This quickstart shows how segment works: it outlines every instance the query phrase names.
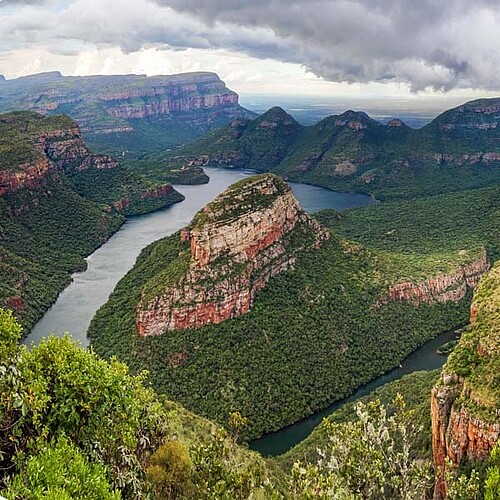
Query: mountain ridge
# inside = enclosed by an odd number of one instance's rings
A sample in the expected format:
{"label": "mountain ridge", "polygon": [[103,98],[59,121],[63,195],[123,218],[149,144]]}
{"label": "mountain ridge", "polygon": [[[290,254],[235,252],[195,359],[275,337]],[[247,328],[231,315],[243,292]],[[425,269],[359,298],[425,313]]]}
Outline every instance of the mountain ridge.
{"label": "mountain ridge", "polygon": [[[283,110],[275,107],[254,120],[237,121],[189,144],[164,154],[161,162],[167,167],[184,168],[195,163],[210,166],[243,167],[272,172],[294,181],[311,183],[338,190],[351,190],[373,194],[380,199],[402,199],[489,186],[500,181],[500,98],[473,101],[443,113],[421,129],[412,129],[396,118],[384,125],[362,112],[349,110],[339,115],[332,115],[311,126],[302,126]],[[159,179],[162,169],[157,168]]]}
{"label": "mountain ridge", "polygon": [[64,76],[59,72],[49,72],[0,81],[0,111],[23,110],[34,111],[46,114],[65,113],[78,122],[87,142],[93,149],[106,153],[134,156],[170,147],[194,138],[216,126],[224,125],[238,116],[249,117],[254,115],[238,105],[238,95],[227,87],[214,72],[197,72],[155,76],[131,75]]}

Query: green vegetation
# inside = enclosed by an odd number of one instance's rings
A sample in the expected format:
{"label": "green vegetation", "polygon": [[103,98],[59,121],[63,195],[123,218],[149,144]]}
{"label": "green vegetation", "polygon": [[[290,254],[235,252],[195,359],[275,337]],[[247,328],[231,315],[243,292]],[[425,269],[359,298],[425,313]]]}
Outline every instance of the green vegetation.
{"label": "green vegetation", "polygon": [[146,375],[130,376],[126,366],[114,360],[106,363],[93,353],[82,349],[67,338],[51,338],[28,350],[23,346],[11,351],[11,346],[19,340],[19,328],[12,316],[0,309],[0,352],[10,351],[9,357],[0,359],[0,494],[9,499],[126,499],[155,498],[246,499],[251,494],[258,498],[270,498],[264,492],[274,490],[277,498],[286,498],[287,479],[280,470],[257,455],[239,446],[219,427],[182,409],[179,405],[156,396],[153,391],[144,385]]}
{"label": "green vegetation", "polygon": [[339,424],[356,420],[356,405],[361,402],[366,405],[371,402],[378,401],[385,407],[390,416],[397,410],[393,403],[400,394],[408,407],[412,412],[412,421],[420,430],[417,436],[412,439],[411,448],[412,456],[430,460],[432,456],[431,429],[431,421],[429,408],[431,390],[439,378],[439,370],[435,370],[427,372],[415,372],[380,387],[368,395],[363,397],[356,401],[345,404],[328,416],[323,423],[317,426],[309,436],[293,448],[276,459],[282,468],[287,471],[297,462],[315,463],[319,460],[318,449],[324,449],[328,444],[328,430],[332,424]]}
{"label": "green vegetation", "polygon": [[181,160],[177,166],[173,161],[165,162],[164,158],[165,152],[160,153],[153,153],[147,154],[136,160],[126,159],[125,163],[130,169],[143,175],[150,179],[169,182],[173,184],[191,185],[204,184],[209,182],[209,178],[204,172],[202,167],[197,165],[186,165]]}
{"label": "green vegetation", "polygon": [[[459,303],[413,306],[402,303],[388,303],[375,308],[375,304],[390,284],[398,280],[398,274],[387,275],[387,258],[335,237],[320,248],[300,252],[295,270],[276,276],[258,295],[252,310],[242,317],[194,330],[174,331],[157,337],[137,338],[134,312],[147,282],[179,263],[179,234],[152,244],[142,252],[134,268],[121,280],[105,306],[98,312],[90,326],[93,349],[106,358],[116,355],[130,366],[132,371],[151,370],[153,386],[196,412],[225,424],[229,413],[237,410],[250,421],[243,433],[244,438],[256,437],[267,431],[276,430],[316,411],[349,394],[357,387],[398,364],[400,360],[438,332],[454,327],[468,318],[469,296]],[[181,366],[170,361],[180,354],[185,360]],[[297,243],[304,242],[301,234]]]}
{"label": "green vegetation", "polygon": [[[289,186],[278,177],[268,174],[262,174],[242,179],[232,185],[223,193],[195,214],[189,227],[196,228],[200,228],[207,222],[215,222],[220,224],[230,220],[235,219],[245,213],[252,211],[256,211],[270,207],[275,200],[277,196],[290,192]],[[261,183],[267,179],[271,182],[275,191],[267,193],[261,192]]]}
{"label": "green vegetation", "polygon": [[[42,193],[37,197],[38,205],[32,207],[33,193],[23,191],[0,197],[0,230],[2,237],[0,244],[0,297],[4,305],[14,308],[24,327],[30,327],[54,301],[58,293],[70,282],[70,273],[86,268],[84,257],[105,242],[110,235],[118,229],[123,222],[123,217],[116,213],[105,213],[98,206],[75,193],[64,181],[54,181],[48,183],[46,187],[50,192],[50,196]],[[11,207],[28,205],[28,209],[15,217],[11,212]]]}
{"label": "green vegetation", "polygon": [[[146,77],[142,75],[107,75],[84,77],[63,77],[58,71],[10,80],[0,80],[2,99],[0,105],[1,111],[27,110],[52,114],[66,114],[78,122],[90,147],[96,151],[129,160],[137,160],[143,156],[189,142],[216,127],[224,126],[237,116],[251,117],[255,115],[236,104],[219,104],[213,108],[197,107],[195,101],[192,112],[183,110],[189,100],[215,96],[215,101],[221,94],[229,97],[232,93],[215,74],[201,73]],[[150,115],[142,117],[146,110]]]}
{"label": "green vegetation", "polygon": [[309,183],[343,191],[356,191],[373,194],[379,199],[389,200],[406,199],[491,186],[500,182],[498,134],[494,117],[482,109],[497,105],[498,99],[471,102],[442,114],[422,129],[414,130],[404,125],[395,127],[381,124],[362,112],[347,111],[340,115],[330,116],[309,127],[303,127],[280,108],[273,108],[254,120],[241,120],[184,146],[163,154],[162,164],[180,166],[204,159],[211,165],[248,167],[278,174],[290,180]]}
{"label": "green vegetation", "polygon": [[497,444],[492,450],[488,458],[482,462],[476,462],[472,468],[469,464],[469,470],[465,472],[456,471],[448,473],[446,479],[448,487],[447,496],[448,500],[497,500],[500,496],[500,444]]}
{"label": "green vegetation", "polygon": [[[124,221],[123,215],[133,215],[157,209],[184,199],[177,191],[158,184],[130,171],[108,159],[92,156],[87,150],[78,133],[76,123],[64,116],[44,116],[27,112],[0,114],[0,175],[6,176],[3,180],[5,191],[0,198],[0,304],[14,309],[25,327],[30,327],[54,301],[61,290],[69,283],[70,273],[86,269],[84,258],[108,239]],[[49,170],[45,172],[34,169],[27,174],[28,166],[37,167],[35,161],[45,160]],[[53,132],[57,133],[43,144],[42,135]],[[113,168],[99,168],[99,163],[109,162]],[[26,186],[22,185],[23,173],[30,181]]]}
{"label": "green vegetation", "polygon": [[477,414],[484,420],[498,422],[498,408],[500,408],[500,358],[499,354],[500,336],[500,263],[497,263],[489,273],[482,280],[474,296],[473,309],[477,311],[472,323],[463,334],[459,343],[451,355],[443,371],[449,373],[457,373],[465,382],[464,396],[460,398],[459,403],[466,406],[472,414]]}
{"label": "green vegetation", "polygon": [[326,420],[323,424],[327,434],[327,444],[318,451],[321,459],[314,464],[307,464],[296,463],[292,471],[295,485],[295,491],[303,498],[311,499],[316,498],[326,499],[333,498],[356,500],[390,500],[394,499],[419,500],[426,497],[432,486],[432,477],[429,463],[411,455],[412,442],[421,430],[414,420],[413,410],[408,410],[402,397],[398,395],[394,401],[395,410],[389,415],[387,409],[376,400],[366,404],[360,402],[356,406],[356,419],[352,421],[337,423]]}
{"label": "green vegetation", "polygon": [[500,256],[500,187],[494,187],[394,203],[385,203],[342,212],[325,211],[317,215],[318,219],[333,230],[348,238],[377,251],[398,253],[419,263],[422,255],[430,256],[436,255],[436,264],[440,257],[444,262],[458,258],[471,249],[485,247],[491,260],[497,260]]}
{"label": "green vegetation", "polygon": [[43,153],[36,145],[39,137],[42,132],[62,131],[63,132],[71,129],[75,127],[75,123],[69,118],[65,116],[55,116],[48,119],[44,116],[33,113],[25,112],[18,112],[2,115],[0,115],[0,171],[8,169],[17,169],[19,165],[42,159]]}

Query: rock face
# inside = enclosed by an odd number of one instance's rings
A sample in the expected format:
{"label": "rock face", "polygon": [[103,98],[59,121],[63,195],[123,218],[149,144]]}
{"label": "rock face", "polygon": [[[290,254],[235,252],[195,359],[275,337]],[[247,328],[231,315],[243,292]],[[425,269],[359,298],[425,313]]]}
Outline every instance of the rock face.
{"label": "rock face", "polygon": [[448,458],[454,467],[467,460],[484,460],[500,438],[500,308],[500,265],[496,265],[482,281],[477,290],[471,310],[471,324],[443,369],[439,383],[432,389],[431,404],[433,455],[436,477],[434,499],[446,498],[445,462]]}
{"label": "rock face", "polygon": [[[75,122],[66,117],[47,117],[29,112],[0,115],[0,150],[7,152],[0,157],[0,196],[9,196],[9,202],[6,207],[7,212],[14,217],[27,213],[31,208],[40,205],[41,199],[51,196],[50,183],[67,181],[80,195],[107,206],[108,210],[115,209],[122,211],[130,207],[132,203],[152,199],[178,201],[183,198],[168,184],[160,184],[154,185],[141,177],[132,175],[114,159],[105,155],[94,155],[89,151]],[[84,173],[89,174],[92,179],[91,183],[84,189],[80,181]],[[99,198],[100,183],[106,184],[105,197]],[[21,201],[13,200],[11,195],[27,191],[30,192],[20,197]]]}
{"label": "rock face", "polygon": [[484,274],[488,271],[490,266],[485,249],[478,258],[473,262],[469,264],[459,266],[455,271],[449,274],[436,276],[419,283],[409,282],[399,283],[391,287],[388,292],[386,297],[382,298],[380,303],[388,302],[386,300],[393,300],[410,303],[416,305],[424,303],[453,302],[458,302],[465,297],[468,289],[475,288]]}
{"label": "rock face", "polygon": [[[137,126],[137,120],[154,119],[145,124],[147,129],[159,130],[153,120],[160,119],[164,122],[181,120],[205,133],[211,125],[225,124],[239,116],[253,115],[239,106],[237,94],[226,87],[223,81],[214,73],[202,72],[166,76],[122,75],[78,77],[63,77],[60,73],[54,72],[8,80],[0,80],[3,110],[22,109],[46,114],[65,113],[74,118],[87,138],[95,135],[126,134],[144,128]],[[176,133],[183,134],[182,129]],[[128,147],[134,147],[131,142]]]}
{"label": "rock face", "polygon": [[85,145],[78,128],[67,129],[41,133],[34,144],[34,154],[37,158],[31,161],[19,164],[13,164],[11,168],[4,168],[0,173],[0,196],[5,195],[24,189],[34,189],[42,187],[49,178],[56,178],[60,174],[68,174],[93,168],[100,169],[107,169],[120,167],[117,161],[104,155],[92,155]]}
{"label": "rock face", "polygon": [[[180,237],[189,246],[184,257],[186,262],[185,273],[173,283],[165,287],[159,295],[151,297],[144,291],[136,313],[137,331],[140,336],[159,335],[167,330],[199,327],[208,324],[213,324],[247,313],[252,305],[257,291],[263,288],[272,277],[291,268],[296,261],[296,253],[305,247],[316,246],[329,237],[329,233],[303,211],[289,187],[277,177],[268,174],[250,178],[233,186],[196,215],[190,226],[182,231]],[[294,237],[300,242],[290,240]]]}

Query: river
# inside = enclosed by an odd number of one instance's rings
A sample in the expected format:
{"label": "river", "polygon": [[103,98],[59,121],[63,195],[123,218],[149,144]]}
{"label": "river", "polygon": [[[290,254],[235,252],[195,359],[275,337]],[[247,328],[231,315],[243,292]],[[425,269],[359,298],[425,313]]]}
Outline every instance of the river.
{"label": "river", "polygon": [[[187,198],[182,202],[152,213],[131,218],[102,246],[87,258],[87,270],[72,275],[72,283],[62,291],[54,305],[49,309],[24,340],[25,344],[37,343],[51,332],[60,336],[68,332],[84,346],[88,346],[87,329],[97,310],[103,305],[118,282],[134,264],[141,250],[152,242],[171,234],[188,224],[195,213],[236,181],[256,173],[252,171],[211,168],[206,170],[210,178],[209,184],[193,186],[175,186]],[[439,356],[435,352],[438,347],[453,337],[451,332],[442,335],[424,345],[405,360],[402,367],[380,377],[359,389],[348,399],[337,403],[291,426],[265,436],[251,443],[250,447],[266,455],[275,455],[283,453],[306,437],[322,419],[343,403],[368,393],[383,384],[416,370],[427,370],[440,367],[445,362],[445,356]],[[365,195],[353,193],[339,193],[311,185],[290,183],[303,208],[309,212],[330,208],[339,210],[373,204],[374,200]]]}
{"label": "river", "polygon": [[421,370],[427,371],[439,368],[445,363],[448,356],[437,354],[437,349],[447,342],[456,339],[456,334],[452,331],[447,331],[429,341],[410,355],[402,362],[400,366],[373,380],[369,383],[359,388],[349,397],[334,403],[323,410],[312,415],[294,424],[272,433],[267,434],[260,438],[251,442],[249,447],[265,456],[275,456],[284,453],[307,437],[317,425],[321,423],[323,419],[345,403],[355,400],[368,394],[384,384],[398,379],[407,374]]}
{"label": "river", "polygon": [[[252,171],[211,168],[205,170],[210,177],[210,182],[204,185],[186,186],[174,186],[186,197],[184,201],[152,213],[131,218],[103,245],[87,258],[87,267],[85,271],[73,274],[71,284],[61,292],[55,304],[49,309],[24,340],[25,344],[37,343],[51,332],[60,336],[68,332],[84,346],[88,346],[89,342],[86,333],[92,319],[98,309],[103,305],[118,282],[134,264],[137,257],[142,249],[154,241],[171,234],[188,224],[195,213],[236,181],[256,173]],[[339,193],[311,185],[290,183],[302,206],[306,211],[313,212],[327,207],[339,210],[367,205],[373,203],[373,199],[365,195],[353,193]]]}

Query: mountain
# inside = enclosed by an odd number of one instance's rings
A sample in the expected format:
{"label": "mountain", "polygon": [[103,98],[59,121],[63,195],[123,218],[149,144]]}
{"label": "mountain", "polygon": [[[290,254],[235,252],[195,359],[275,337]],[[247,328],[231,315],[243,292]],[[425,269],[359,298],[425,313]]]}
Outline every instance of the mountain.
{"label": "mountain", "polygon": [[50,72],[6,80],[0,79],[0,110],[6,111],[27,110],[48,114],[66,114],[77,121],[87,142],[92,149],[111,154],[135,157],[146,152],[161,150],[189,141],[213,128],[226,124],[237,117],[250,117],[254,115],[238,105],[238,95],[227,88],[216,74],[207,72],[189,73],[165,76],[123,75],[77,77],[64,77],[58,72]]}
{"label": "mountain", "polygon": [[500,438],[500,279],[500,266],[498,263],[482,281],[475,293],[471,309],[470,325],[463,335],[442,371],[440,379],[432,390],[431,409],[432,419],[434,466],[437,472],[435,494],[434,498],[440,499],[446,497],[446,484],[444,471],[447,467],[444,460],[449,459],[452,467],[464,466],[466,462],[485,461]]}
{"label": "mountain", "polygon": [[166,206],[184,198],[169,184],[152,182],[130,171],[108,156],[91,154],[82,138],[79,128],[74,121],[64,116],[47,117],[28,111],[0,115],[0,303],[14,309],[26,326],[31,325],[54,300],[59,292],[69,281],[69,273],[84,269],[86,264],[83,258],[104,242],[122,223],[125,215],[139,214]]}
{"label": "mountain", "polygon": [[[189,144],[169,152],[163,156],[162,166],[180,168],[195,165],[220,165],[228,167],[243,167],[273,172],[291,180],[315,184],[338,190],[353,190],[372,194],[381,199],[402,199],[482,187],[497,183],[500,179],[500,98],[472,101],[442,114],[422,129],[415,130],[408,127],[400,120],[394,119],[384,125],[370,118],[366,113],[351,111],[325,118],[315,125],[307,127],[300,126],[294,119],[279,108],[273,108],[254,120],[235,120],[229,125]],[[156,167],[160,179],[160,168]]]}
{"label": "mountain", "polygon": [[[490,266],[486,240],[464,241],[448,248],[427,248],[425,230],[413,237],[414,253],[405,252],[393,241],[393,251],[370,249],[330,231],[302,212],[287,185],[277,176],[265,174],[238,182],[197,214],[187,228],[144,249],[132,270],[121,280],[107,302],[95,316],[89,330],[92,346],[104,358],[116,356],[130,365],[132,371],[149,370],[154,388],[202,415],[224,424],[229,412],[238,411],[250,421],[244,437],[252,438],[292,423],[351,393],[354,389],[399,364],[404,357],[435,334],[467,321],[472,288]],[[488,221],[484,203],[481,215]]]}

